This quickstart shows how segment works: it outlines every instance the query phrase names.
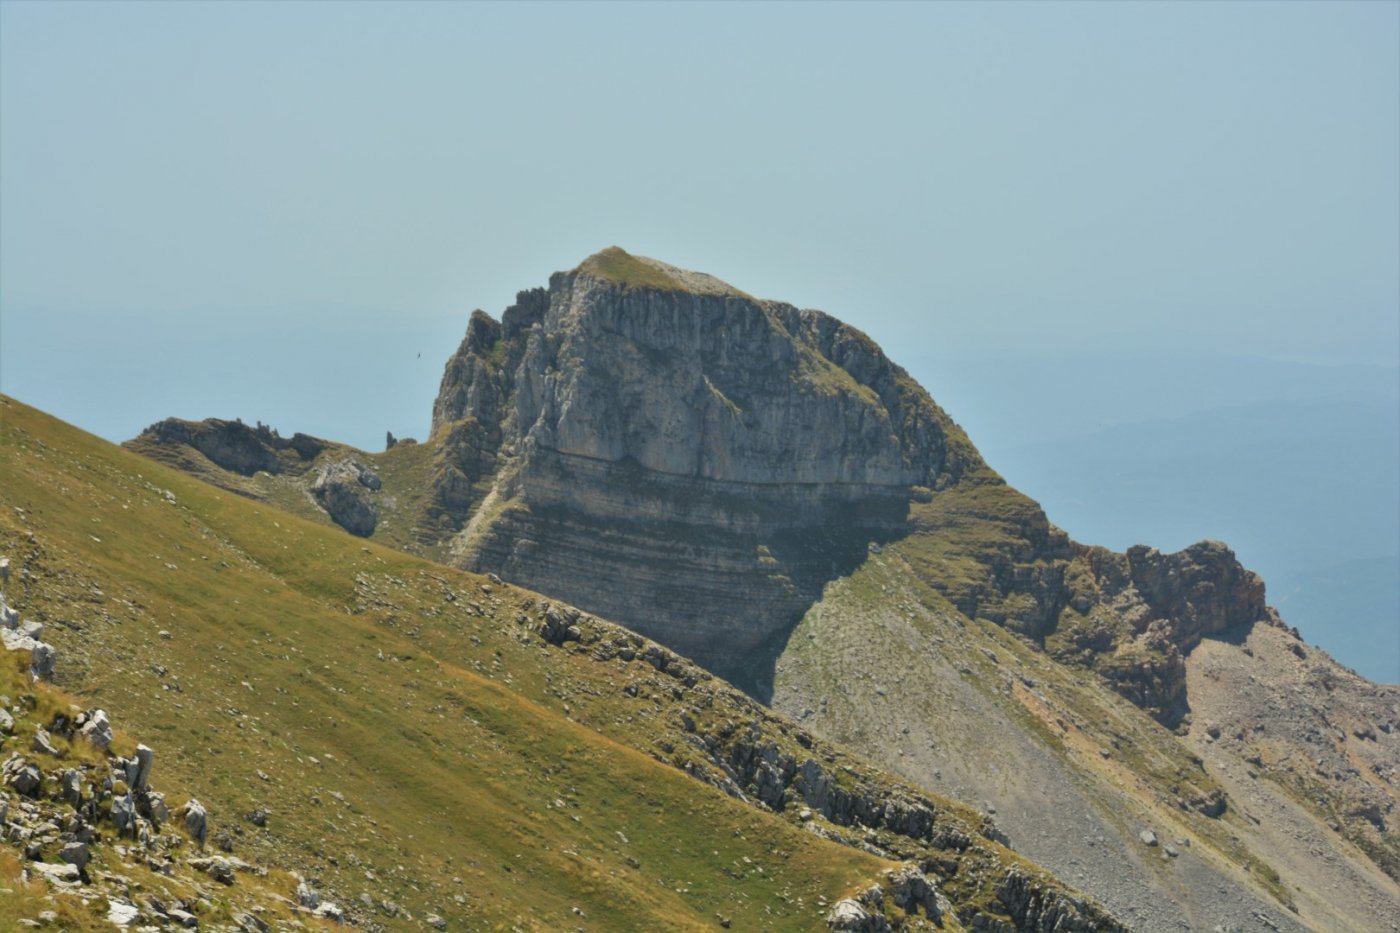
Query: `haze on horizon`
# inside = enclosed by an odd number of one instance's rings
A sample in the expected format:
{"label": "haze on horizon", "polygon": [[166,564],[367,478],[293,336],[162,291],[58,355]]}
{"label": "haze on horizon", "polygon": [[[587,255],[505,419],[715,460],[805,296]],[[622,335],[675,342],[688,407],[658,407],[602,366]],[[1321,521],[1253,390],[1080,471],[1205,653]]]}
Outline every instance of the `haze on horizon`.
{"label": "haze on horizon", "polygon": [[[994,464],[1078,538],[1121,546],[1119,534],[1174,548],[1185,537],[1223,536],[1283,594],[1302,568],[1380,561],[1369,583],[1399,590],[1400,481],[1391,480],[1400,392],[1400,4],[602,4],[46,4],[0,3],[0,390],[116,441],[163,417],[244,417],[378,449],[385,431],[422,436],[442,367],[476,306],[497,315],[515,294],[609,244],[715,274],[753,293],[824,309],[866,330],[967,427]],[[1221,443],[1170,476],[1219,488],[1199,496],[1126,482],[1108,515],[1067,478],[1112,493],[1114,478],[1099,473],[1104,432],[1139,430],[1171,447],[1236,434],[1221,409],[1298,404],[1247,423],[1281,426],[1244,453]],[[1289,421],[1334,402],[1338,437],[1368,483],[1351,498],[1283,470]],[[1387,595],[1357,654],[1340,657],[1373,676],[1400,679],[1400,616],[1384,617]],[[1239,511],[1221,489],[1244,481],[1280,507]],[[1296,555],[1268,551],[1278,537],[1358,544]],[[1303,625],[1308,638],[1331,648],[1328,631]],[[1136,460],[1115,475],[1141,478]]]}

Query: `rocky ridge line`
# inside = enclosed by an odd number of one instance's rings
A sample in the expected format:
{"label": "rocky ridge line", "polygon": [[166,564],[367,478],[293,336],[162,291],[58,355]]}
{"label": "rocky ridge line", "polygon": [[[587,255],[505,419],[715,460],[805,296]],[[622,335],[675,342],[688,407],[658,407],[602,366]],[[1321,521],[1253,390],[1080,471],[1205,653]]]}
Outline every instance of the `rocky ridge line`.
{"label": "rocky ridge line", "polygon": [[[566,605],[530,600],[515,621],[549,644],[599,664],[623,664],[627,682],[618,689],[641,704],[663,695],[673,710],[666,718],[667,732],[655,740],[653,756],[753,806],[782,815],[824,838],[906,864],[853,901],[835,904],[827,920],[832,929],[878,931],[901,928],[901,916],[921,914],[935,922],[945,913],[954,913],[969,929],[1011,933],[1015,931],[1114,931],[1127,929],[1092,900],[1074,894],[1042,872],[1032,870],[1002,848],[1006,841],[989,815],[956,813],[921,792],[844,755],[671,650],[637,634]],[[849,926],[859,909],[867,926]],[[570,703],[587,703],[586,697],[570,697]],[[587,723],[585,708],[573,713]]]}

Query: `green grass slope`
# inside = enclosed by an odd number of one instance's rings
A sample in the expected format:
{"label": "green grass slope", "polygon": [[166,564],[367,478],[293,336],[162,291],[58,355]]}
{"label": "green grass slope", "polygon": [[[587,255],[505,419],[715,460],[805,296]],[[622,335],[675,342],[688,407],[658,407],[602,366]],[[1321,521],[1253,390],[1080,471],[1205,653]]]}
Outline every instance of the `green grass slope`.
{"label": "green grass slope", "polygon": [[[46,624],[60,653],[58,681],[87,704],[104,706],[155,749],[166,782],[188,788],[210,807],[214,834],[224,833],[237,855],[317,877],[343,904],[391,927],[413,926],[434,911],[459,928],[691,929],[713,927],[722,916],[741,929],[809,929],[821,926],[820,906],[870,882],[889,862],[822,839],[734,800],[635,748],[570,719],[558,699],[544,703],[550,680],[567,679],[569,660],[511,621],[531,596],[398,553],[227,493],[135,456],[6,398],[0,411],[0,550],[15,562],[9,600]],[[260,806],[272,814],[262,830],[240,817]]]}
{"label": "green grass slope", "polygon": [[[574,623],[564,643],[541,635],[541,622],[560,611],[533,594],[391,550],[213,486],[92,437],[11,399],[0,397],[0,550],[15,566],[7,594],[59,649],[58,684],[85,706],[102,706],[154,749],[164,783],[199,797],[211,811],[213,843],[249,861],[301,873],[367,924],[413,929],[434,912],[456,929],[742,929],[820,929],[831,903],[873,884],[897,859],[912,860],[936,877],[956,912],[939,921],[944,930],[977,916],[1015,924],[1049,908],[1110,927],[1107,916],[984,835],[977,812],[925,795],[824,744],[684,660],[616,626],[565,610]],[[828,814],[803,810],[793,772],[802,760],[826,774],[838,806]],[[908,813],[928,813],[930,822],[912,838],[899,822]],[[242,817],[258,808],[271,814],[263,828]],[[914,929],[932,921],[899,916]]]}

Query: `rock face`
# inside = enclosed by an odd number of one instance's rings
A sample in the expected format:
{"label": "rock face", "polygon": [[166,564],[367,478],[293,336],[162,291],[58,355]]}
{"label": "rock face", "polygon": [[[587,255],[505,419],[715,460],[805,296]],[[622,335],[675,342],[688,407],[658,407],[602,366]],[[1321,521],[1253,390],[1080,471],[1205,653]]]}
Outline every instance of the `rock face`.
{"label": "rock face", "polygon": [[342,460],[319,468],[311,490],[312,495],[333,520],[352,534],[365,537],[374,533],[380,513],[372,495],[382,487],[379,477],[362,464],[353,460]]}
{"label": "rock face", "polygon": [[762,698],[768,697],[772,665],[793,626],[829,582],[851,570],[885,542],[916,535],[940,542],[924,576],[964,615],[989,619],[1040,642],[1055,635],[1058,655],[1093,668],[1164,723],[1176,724],[1186,712],[1182,658],[1204,636],[1269,617],[1261,583],[1222,545],[1205,542],[1173,556],[1138,547],[1123,555],[1076,545],[988,468],[952,420],[865,335],[823,313],[755,299],[716,279],[612,248],[551,279],[549,287],[522,292],[498,321],[476,311],[444,375],[433,413],[433,440],[440,445],[430,490],[456,562],[584,607],[664,642]]}
{"label": "rock face", "polygon": [[[796,620],[832,574],[862,558],[869,543],[900,532],[910,499],[954,481],[971,452],[948,417],[863,334],[822,313],[752,298],[718,281],[611,249],[552,279],[549,288],[523,292],[497,323],[478,311],[457,354],[450,360],[434,407],[433,430],[453,451],[436,478],[438,498],[458,505],[460,561],[618,619],[743,682],[744,663]],[[495,477],[480,500],[469,492],[486,471]]]}
{"label": "rock face", "polygon": [[1255,623],[1282,624],[1265,602],[1263,580],[1240,565],[1231,549],[1219,542],[1204,541],[1170,555],[1138,545],[1119,555],[1100,548],[1080,548],[1068,574],[1069,604],[1059,620],[1056,652],[1062,660],[1076,660],[1095,669],[1113,684],[1118,691],[1168,725],[1176,726],[1189,710],[1184,659],[1203,638]]}
{"label": "rock face", "polygon": [[240,421],[210,419],[200,422],[191,422],[173,418],[150,425],[141,436],[161,444],[183,444],[192,447],[219,466],[245,476],[261,471],[278,474],[283,468],[282,451],[289,451],[301,460],[312,460],[327,444],[317,438],[298,433],[291,438],[282,438],[276,431],[261,424],[252,429]]}

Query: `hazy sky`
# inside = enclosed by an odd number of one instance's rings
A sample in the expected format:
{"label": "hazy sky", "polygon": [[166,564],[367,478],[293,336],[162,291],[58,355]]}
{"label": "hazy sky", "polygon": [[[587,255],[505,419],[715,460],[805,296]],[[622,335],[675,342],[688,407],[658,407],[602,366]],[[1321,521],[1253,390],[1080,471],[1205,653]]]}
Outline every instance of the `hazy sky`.
{"label": "hazy sky", "polygon": [[475,306],[498,312],[515,292],[609,244],[715,273],[754,293],[826,309],[868,330],[898,359],[1204,352],[1322,361],[1396,363],[1400,344],[1400,3],[677,4],[59,3],[0,3],[0,389],[113,438],[170,414],[239,416],[371,445],[388,429],[421,434],[442,365]]}

